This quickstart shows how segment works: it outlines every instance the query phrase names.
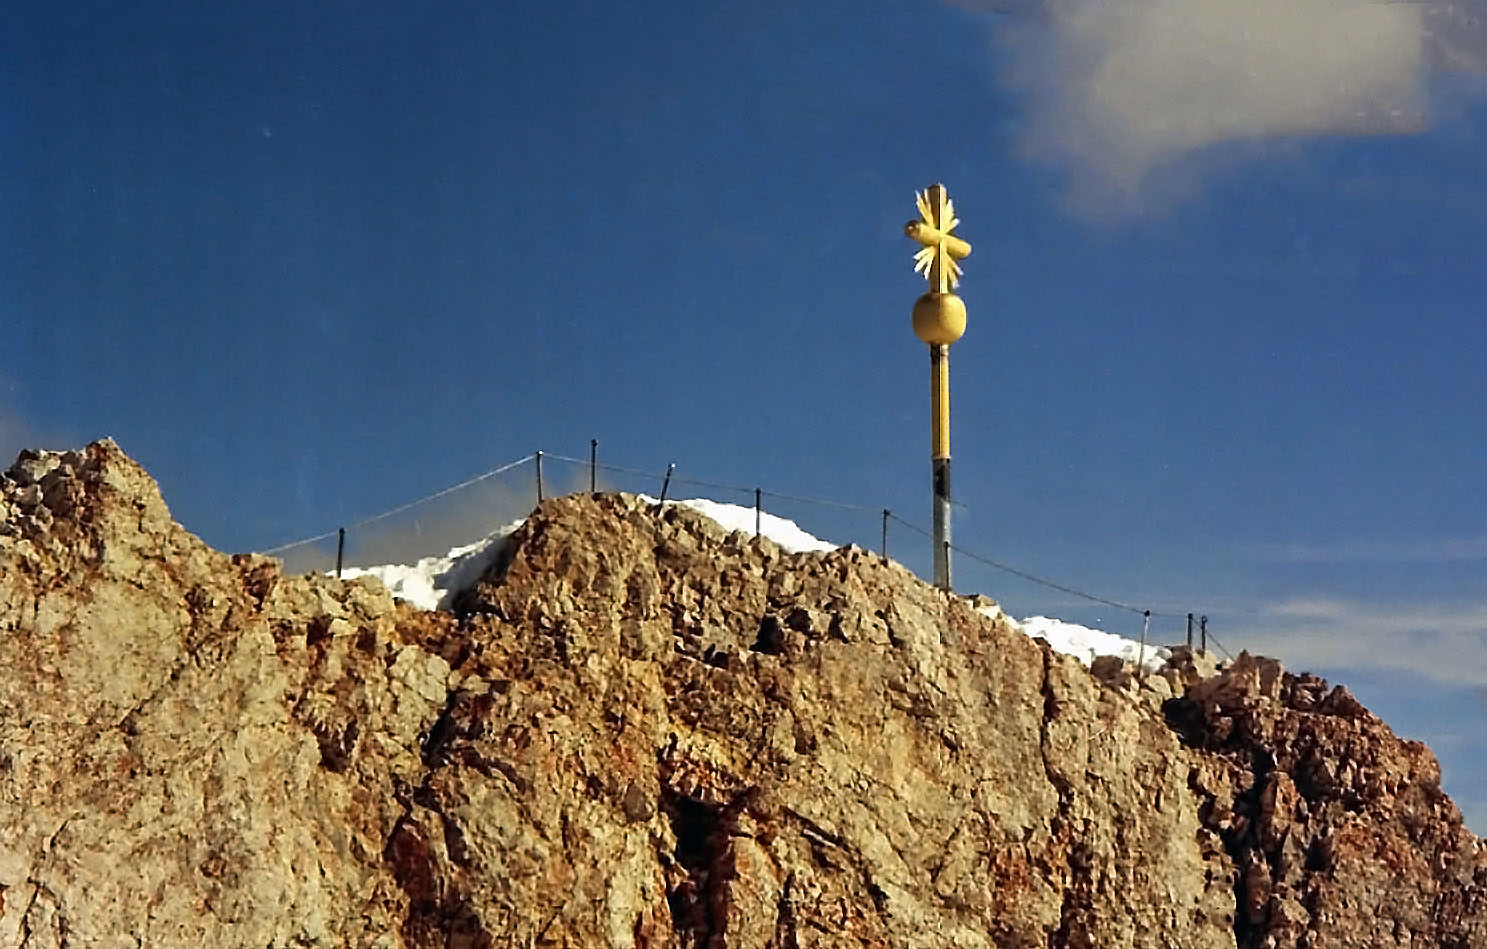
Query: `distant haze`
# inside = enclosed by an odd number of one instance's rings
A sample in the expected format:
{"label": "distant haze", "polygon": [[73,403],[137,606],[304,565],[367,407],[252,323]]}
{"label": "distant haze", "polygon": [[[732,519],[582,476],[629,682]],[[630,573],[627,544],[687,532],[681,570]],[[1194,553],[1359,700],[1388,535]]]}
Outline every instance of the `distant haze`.
{"label": "distant haze", "polygon": [[1021,142],[1030,156],[1068,170],[1078,202],[1120,209],[1156,180],[1160,166],[1204,147],[1228,141],[1317,134],[1409,134],[1427,128],[1430,115],[1428,79],[1433,69],[1481,75],[1487,68],[1487,0],[1429,0],[1419,3],[1372,0],[1048,0],[992,5],[1009,15],[999,19],[997,36],[1005,61],[1004,78],[1025,93],[1029,106]]}

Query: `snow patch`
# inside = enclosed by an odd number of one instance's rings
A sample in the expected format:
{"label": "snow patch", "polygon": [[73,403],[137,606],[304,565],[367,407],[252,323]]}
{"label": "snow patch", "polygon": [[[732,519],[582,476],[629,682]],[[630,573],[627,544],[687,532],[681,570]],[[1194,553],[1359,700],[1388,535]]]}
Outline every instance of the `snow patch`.
{"label": "snow patch", "polygon": [[1139,641],[1088,627],[1044,616],[1033,616],[1020,621],[1013,620],[1012,624],[1030,637],[1043,639],[1056,651],[1073,656],[1088,667],[1099,656],[1116,656],[1133,664],[1139,661],[1146,670],[1154,672],[1161,669],[1171,654],[1169,649],[1148,644],[1143,647]]}
{"label": "snow patch", "polygon": [[[764,512],[759,512],[760,533],[790,553],[825,552],[837,549],[838,545],[820,539],[804,531],[794,521]],[[666,501],[686,507],[710,518],[729,531],[754,532],[756,512],[753,508],[701,499]]]}
{"label": "snow patch", "polygon": [[451,549],[446,555],[423,558],[412,564],[393,564],[343,569],[342,579],[372,576],[380,580],[394,596],[418,608],[426,610],[447,609],[458,594],[473,586],[484,572],[498,557],[506,540],[525,520],[517,520],[500,528],[478,541]]}

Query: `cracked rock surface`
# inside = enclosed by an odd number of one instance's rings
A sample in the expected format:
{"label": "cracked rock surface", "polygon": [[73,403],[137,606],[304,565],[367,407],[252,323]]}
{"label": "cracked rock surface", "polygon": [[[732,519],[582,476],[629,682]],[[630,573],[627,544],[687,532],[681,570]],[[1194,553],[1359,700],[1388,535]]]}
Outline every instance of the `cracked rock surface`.
{"label": "cracked rock surface", "polygon": [[109,441],[72,453],[23,453],[0,489],[0,946],[772,947],[1016,947],[1487,946],[1487,858],[1443,793],[1429,751],[1398,739],[1345,693],[1248,657],[1207,677],[1190,662],[1143,684],[1117,668],[1095,678],[1083,667],[862,550],[793,555],[676,507],[659,510],[627,495],[576,496],[543,503],[453,613],[423,613],[394,602],[376,581],[286,575],[272,558],[215,553],[172,521],[151,478]]}

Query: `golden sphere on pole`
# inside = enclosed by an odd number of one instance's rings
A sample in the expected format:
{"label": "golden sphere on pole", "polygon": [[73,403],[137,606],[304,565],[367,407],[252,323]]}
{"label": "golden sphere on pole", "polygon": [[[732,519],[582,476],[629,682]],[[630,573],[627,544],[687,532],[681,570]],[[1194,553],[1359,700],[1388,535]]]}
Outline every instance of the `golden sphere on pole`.
{"label": "golden sphere on pole", "polygon": [[912,314],[913,329],[918,338],[930,345],[949,345],[962,337],[966,327],[967,311],[964,303],[956,294],[931,292],[919,297],[914,304]]}

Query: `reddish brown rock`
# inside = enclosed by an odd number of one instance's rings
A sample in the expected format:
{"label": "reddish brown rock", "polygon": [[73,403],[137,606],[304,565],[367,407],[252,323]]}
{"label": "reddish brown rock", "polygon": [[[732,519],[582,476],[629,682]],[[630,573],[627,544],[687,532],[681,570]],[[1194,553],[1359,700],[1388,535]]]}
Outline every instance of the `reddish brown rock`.
{"label": "reddish brown rock", "polygon": [[1229,764],[1227,779],[1210,772],[1197,784],[1209,798],[1204,824],[1222,835],[1230,855],[1246,869],[1237,894],[1246,912],[1236,934],[1239,947],[1420,946],[1460,948],[1487,946],[1487,855],[1480,840],[1464,828],[1459,812],[1440,788],[1439,764],[1423,744],[1399,739],[1342,686],[1331,689],[1317,676],[1287,674],[1272,660],[1245,655],[1168,706],[1169,716],[1189,747],[1216,756]]}

